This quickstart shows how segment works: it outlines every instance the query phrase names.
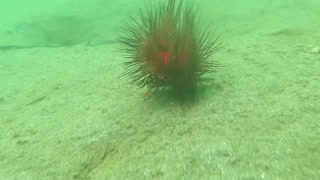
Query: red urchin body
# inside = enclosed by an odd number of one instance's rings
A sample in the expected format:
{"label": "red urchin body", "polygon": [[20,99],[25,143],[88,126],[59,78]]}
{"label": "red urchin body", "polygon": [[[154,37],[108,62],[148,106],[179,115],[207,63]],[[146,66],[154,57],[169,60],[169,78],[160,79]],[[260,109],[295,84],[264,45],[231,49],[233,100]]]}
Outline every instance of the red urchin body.
{"label": "red urchin body", "polygon": [[140,15],[138,19],[132,18],[121,27],[122,33],[119,39],[123,49],[130,60],[125,63],[127,70],[125,73],[131,76],[133,84],[143,87],[172,89],[177,97],[182,100],[192,99],[196,96],[199,83],[201,84],[201,76],[206,73],[215,71],[217,66],[215,62],[209,60],[209,57],[217,51],[218,47],[216,43],[217,39],[215,36],[214,31],[210,30],[210,26],[205,27],[201,27],[195,10],[192,4],[183,4],[181,0],[177,4],[175,0],[168,0],[168,4],[156,4],[152,3],[146,4],[145,9],[140,11]]}

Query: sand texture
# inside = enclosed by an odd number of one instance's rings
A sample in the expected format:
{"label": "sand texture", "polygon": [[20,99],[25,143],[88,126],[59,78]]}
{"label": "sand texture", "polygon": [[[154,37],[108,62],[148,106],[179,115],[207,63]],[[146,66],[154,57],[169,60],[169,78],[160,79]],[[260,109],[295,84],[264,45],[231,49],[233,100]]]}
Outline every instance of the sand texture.
{"label": "sand texture", "polygon": [[223,44],[221,50],[213,56],[223,67],[213,75],[216,80],[208,82],[201,92],[198,102],[185,107],[157,92],[150,95],[146,100],[141,99],[147,90],[128,84],[128,77],[120,77],[124,70],[121,64],[126,61],[116,40],[118,26],[121,20],[136,12],[142,1],[80,1],[77,7],[70,1],[52,1],[51,5],[39,1],[35,8],[28,3],[17,6],[6,0],[0,6],[0,15],[4,17],[0,23],[0,179],[161,179],[320,179],[320,1],[314,0],[305,1],[299,0],[233,0],[223,1],[198,0],[204,21],[212,19]]}

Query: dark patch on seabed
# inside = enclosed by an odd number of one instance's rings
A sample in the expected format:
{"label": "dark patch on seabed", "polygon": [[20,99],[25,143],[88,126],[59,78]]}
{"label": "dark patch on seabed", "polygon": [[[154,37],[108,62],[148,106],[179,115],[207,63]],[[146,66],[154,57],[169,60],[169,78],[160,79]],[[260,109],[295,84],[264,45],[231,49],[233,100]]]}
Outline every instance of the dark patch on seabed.
{"label": "dark patch on seabed", "polygon": [[26,46],[12,45],[0,46],[0,50],[4,51],[9,50],[25,49],[38,48],[45,47],[50,48],[67,47],[72,47],[76,45],[91,46],[97,46],[110,44],[114,44],[119,43],[118,41],[114,40],[104,40],[106,41],[101,41],[97,43],[98,42],[91,42],[89,41],[83,44],[78,44],[66,46],[60,45],[51,45],[35,46]]}
{"label": "dark patch on seabed", "polygon": [[97,25],[88,19],[78,17],[74,16],[58,16],[30,22],[23,22],[16,25],[12,28],[3,30],[3,32],[0,32],[5,39],[20,39],[17,43],[4,43],[4,45],[0,45],[0,50],[8,50],[25,49],[43,47],[55,48],[56,47],[71,47],[76,45],[91,46],[96,46],[110,44],[114,44],[118,42],[112,39],[101,36],[97,29]]}

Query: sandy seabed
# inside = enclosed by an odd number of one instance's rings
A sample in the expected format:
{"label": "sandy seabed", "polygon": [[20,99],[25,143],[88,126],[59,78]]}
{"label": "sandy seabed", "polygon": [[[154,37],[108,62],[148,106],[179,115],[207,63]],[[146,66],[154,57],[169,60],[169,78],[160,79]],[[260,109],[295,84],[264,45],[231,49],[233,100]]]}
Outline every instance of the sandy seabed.
{"label": "sandy seabed", "polygon": [[[7,30],[3,25],[0,33],[2,37],[0,55],[0,179],[320,179],[320,171],[320,44],[320,1],[285,0],[281,1],[240,1],[230,0],[222,4],[217,1],[201,0],[200,4],[204,19],[213,17],[223,44],[222,49],[212,57],[224,66],[215,75],[215,81],[209,83],[202,92],[198,102],[184,109],[177,102],[161,98],[161,94],[153,94],[146,100],[141,100],[147,89],[140,89],[129,84],[127,77],[118,78],[123,71],[122,64],[126,60],[118,49],[119,44],[114,40],[116,34],[114,27],[120,22],[111,20],[111,14],[105,17],[100,14],[100,20],[108,17],[106,24],[97,26],[95,33],[85,36],[87,29],[82,27],[82,39],[63,41],[61,35],[54,34],[57,39],[54,43],[76,43],[80,45],[64,47],[48,47],[48,37],[35,38],[44,27],[39,25],[38,21],[25,23],[18,27],[6,22]],[[118,2],[113,5],[111,13],[118,19],[125,17],[127,12],[134,12],[135,5]],[[24,29],[21,33],[12,27]],[[80,21],[67,19],[67,23]],[[38,33],[31,33],[35,26]],[[45,31],[51,34],[56,31]],[[88,16],[93,12],[86,12]]]}

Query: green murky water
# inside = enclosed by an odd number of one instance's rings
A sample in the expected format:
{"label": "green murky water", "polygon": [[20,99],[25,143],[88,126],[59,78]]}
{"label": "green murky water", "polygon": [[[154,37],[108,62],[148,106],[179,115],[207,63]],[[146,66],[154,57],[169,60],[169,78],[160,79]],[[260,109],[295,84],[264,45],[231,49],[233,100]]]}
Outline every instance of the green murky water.
{"label": "green murky water", "polygon": [[41,1],[37,0],[1,0],[0,8],[0,179],[320,179],[320,90],[320,1],[316,0],[226,0],[197,0],[202,18],[206,22],[211,20],[222,43],[220,51],[212,56],[222,67],[213,75],[214,79],[202,90],[198,102],[183,108],[176,101],[164,97],[162,93],[154,92],[143,100],[144,95],[149,89],[138,88],[128,83],[128,77],[119,77],[123,72],[122,63],[126,61],[117,41],[119,23],[130,15],[137,15],[139,7],[143,7],[143,1],[133,0],[82,0],[78,1],[58,0]]}

